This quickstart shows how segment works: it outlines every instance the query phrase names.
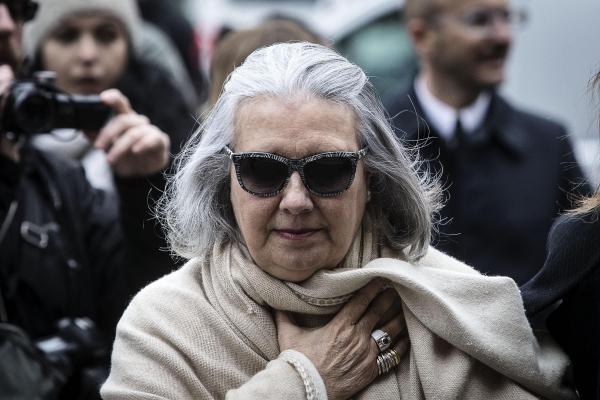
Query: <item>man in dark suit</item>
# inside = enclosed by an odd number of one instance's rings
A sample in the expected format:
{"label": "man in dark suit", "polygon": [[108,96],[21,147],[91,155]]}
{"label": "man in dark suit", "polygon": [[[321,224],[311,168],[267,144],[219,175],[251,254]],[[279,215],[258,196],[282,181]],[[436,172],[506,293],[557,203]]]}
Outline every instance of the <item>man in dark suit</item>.
{"label": "man in dark suit", "polygon": [[554,219],[560,211],[573,207],[573,195],[589,193],[589,188],[575,159],[564,128],[549,120],[515,109],[496,93],[496,88],[504,79],[505,61],[512,41],[511,24],[521,20],[522,15],[509,9],[508,0],[407,0],[405,4],[406,25],[420,62],[420,71],[408,93],[394,95],[387,103],[387,108],[399,136],[424,145],[419,154],[426,160],[424,167],[440,175],[446,194],[446,205],[442,211],[436,247],[464,261],[488,275],[509,275],[520,285],[532,277],[544,262],[546,237]]}

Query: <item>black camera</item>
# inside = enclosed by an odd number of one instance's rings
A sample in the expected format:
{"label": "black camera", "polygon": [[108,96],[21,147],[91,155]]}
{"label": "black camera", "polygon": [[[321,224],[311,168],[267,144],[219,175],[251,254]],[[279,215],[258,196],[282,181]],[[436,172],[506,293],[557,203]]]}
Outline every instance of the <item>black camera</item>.
{"label": "black camera", "polygon": [[97,95],[72,95],[58,89],[54,84],[54,73],[45,71],[38,74],[31,80],[21,80],[13,84],[4,102],[4,107],[0,121],[0,127],[2,131],[11,133],[17,136],[39,133],[46,133],[58,128],[72,128],[87,131],[98,131],[104,126],[112,114],[112,109],[103,103]]}
{"label": "black camera", "polygon": [[99,388],[108,377],[109,367],[110,345],[106,342],[106,338],[98,331],[93,321],[88,318],[65,318],[58,321],[56,334],[52,336],[43,338],[34,342],[36,347],[41,351],[54,381],[61,390],[61,398],[78,399],[99,399]]}

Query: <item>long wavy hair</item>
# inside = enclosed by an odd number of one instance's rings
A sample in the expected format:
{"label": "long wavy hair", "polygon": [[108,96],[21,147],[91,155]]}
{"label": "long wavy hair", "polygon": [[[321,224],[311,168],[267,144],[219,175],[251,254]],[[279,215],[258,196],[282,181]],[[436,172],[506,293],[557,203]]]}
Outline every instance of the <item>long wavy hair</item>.
{"label": "long wavy hair", "polygon": [[[578,208],[572,211],[575,213],[585,213],[593,211],[600,211],[600,184],[596,190],[595,194],[590,197],[585,199],[581,201]],[[598,71],[591,81],[591,86],[593,90],[595,90],[597,97],[600,98],[600,94],[598,94],[600,91],[600,71]],[[598,119],[599,125],[598,123],[599,133],[600,131],[600,116]]]}
{"label": "long wavy hair", "polygon": [[250,55],[242,65],[234,70],[225,82],[222,94],[201,125],[175,161],[176,173],[168,179],[166,190],[159,204],[158,215],[162,222],[172,251],[185,258],[199,257],[211,249],[215,243],[223,241],[243,241],[236,223],[230,201],[230,160],[222,150],[234,140],[236,115],[241,103],[262,96],[286,99],[299,95],[331,101],[348,106],[356,114],[358,134],[362,145],[370,149],[364,161],[369,178],[371,197],[366,210],[381,236],[395,249],[402,250],[409,260],[415,260],[423,256],[430,242],[434,216],[439,208],[439,188],[427,173],[420,173],[415,149],[409,149],[395,136],[383,108],[365,74],[360,68],[329,48],[316,44],[302,42],[278,44],[257,50]]}

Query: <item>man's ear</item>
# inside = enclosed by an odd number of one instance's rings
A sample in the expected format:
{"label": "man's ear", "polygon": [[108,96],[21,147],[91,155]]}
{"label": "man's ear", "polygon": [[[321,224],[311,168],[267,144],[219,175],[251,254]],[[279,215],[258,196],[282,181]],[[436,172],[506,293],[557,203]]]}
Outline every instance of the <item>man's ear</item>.
{"label": "man's ear", "polygon": [[432,32],[431,28],[427,22],[422,18],[412,18],[406,22],[406,27],[407,31],[417,55],[421,58],[426,55],[429,50],[430,44],[432,37]]}

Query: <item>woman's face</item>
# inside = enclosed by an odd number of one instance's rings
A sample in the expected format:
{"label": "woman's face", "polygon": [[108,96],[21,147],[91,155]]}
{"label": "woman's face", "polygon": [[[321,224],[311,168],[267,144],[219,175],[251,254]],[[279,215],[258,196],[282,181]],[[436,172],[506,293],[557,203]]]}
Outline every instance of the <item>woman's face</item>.
{"label": "woman's face", "polygon": [[[238,183],[233,164],[230,171],[231,185],[231,202],[239,228],[254,261],[269,274],[280,279],[295,282],[305,280],[322,268],[333,268],[343,260],[361,223],[367,200],[367,183],[363,162],[359,160],[354,180],[349,189],[334,197],[320,197],[309,192],[297,172],[293,173],[286,187],[278,194],[272,197],[258,197],[243,190]],[[299,98],[289,101],[278,98],[262,97],[243,104],[238,111],[235,126],[236,133],[233,145],[233,152],[266,152],[273,153],[292,159],[298,159],[318,153],[336,151],[359,151],[355,115],[346,107],[326,100]]]}
{"label": "woman's face", "polygon": [[59,88],[74,94],[97,94],[104,90],[113,87],[123,73],[126,67],[128,54],[128,44],[126,32],[118,20],[108,15],[97,14],[93,15],[84,14],[71,17],[61,23],[51,34],[42,45],[42,64],[45,69],[53,71],[57,74],[56,84]]}

